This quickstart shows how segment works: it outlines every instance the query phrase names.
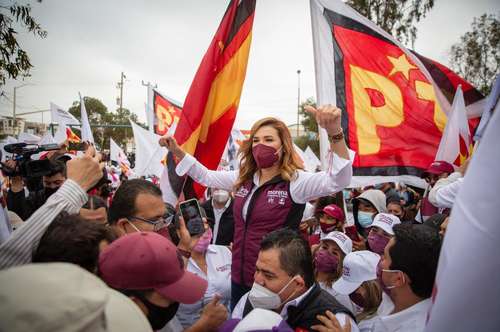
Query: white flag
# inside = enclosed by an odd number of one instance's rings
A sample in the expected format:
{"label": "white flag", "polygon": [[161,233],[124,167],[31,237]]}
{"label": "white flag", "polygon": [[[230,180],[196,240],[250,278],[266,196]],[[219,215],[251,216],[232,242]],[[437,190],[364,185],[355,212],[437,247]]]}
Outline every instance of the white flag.
{"label": "white flag", "polygon": [[443,133],[438,150],[436,154],[435,160],[439,160],[446,161],[453,164],[460,154],[460,139],[462,139],[467,149],[467,157],[470,153],[470,146],[471,140],[467,117],[465,103],[461,86],[459,86],[456,92],[446,126]]}
{"label": "white flag", "polygon": [[131,169],[130,168],[130,163],[125,153],[116,143],[111,137],[110,139],[110,160],[116,162],[124,173],[128,176],[130,176]]}
{"label": "white flag", "polygon": [[498,205],[498,186],[500,179],[498,168],[500,164],[500,112],[494,112],[477,149],[471,161],[452,210],[450,219],[440,256],[432,305],[426,331],[431,332],[451,331],[456,332],[485,331],[498,331],[500,326],[500,288],[498,282],[500,274],[500,260],[498,254],[498,240],[500,236]]}
{"label": "white flag", "polygon": [[47,131],[43,137],[41,139],[39,143],[41,145],[52,144],[56,143],[55,139],[54,138],[50,132],[51,131]]}
{"label": "white flag", "polygon": [[79,93],[80,101],[82,127],[81,130],[81,138],[83,142],[87,141],[93,143],[94,143],[94,140],[90,125],[88,119],[87,113],[84,101],[84,100]]}
{"label": "white flag", "polygon": [[52,122],[55,123],[59,124],[63,123],[67,125],[80,125],[80,122],[70,113],[57,105],[53,103],[50,103]]}
{"label": "white flag", "polygon": [[138,177],[139,176],[155,175],[160,178],[164,167],[162,161],[168,150],[165,148],[160,146],[158,142],[161,136],[152,133],[136,124],[132,121],[130,121],[133,130],[135,145],[135,166],[134,171]]}
{"label": "white flag", "polygon": [[41,137],[28,133],[24,133],[24,132],[19,134],[18,139],[19,142],[23,142],[29,144],[39,144]]}
{"label": "white flag", "polygon": [[66,141],[68,137],[67,136],[67,127],[65,123],[59,123],[58,126],[57,130],[54,135],[54,141],[58,144],[60,144]]}

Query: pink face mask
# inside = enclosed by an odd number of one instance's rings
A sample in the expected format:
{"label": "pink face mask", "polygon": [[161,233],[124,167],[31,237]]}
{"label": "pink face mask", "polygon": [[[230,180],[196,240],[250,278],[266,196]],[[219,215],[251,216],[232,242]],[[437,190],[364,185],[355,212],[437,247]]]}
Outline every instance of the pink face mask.
{"label": "pink face mask", "polygon": [[264,168],[268,168],[274,165],[279,158],[278,154],[278,150],[270,146],[262,144],[258,144],[252,148],[252,153],[255,160],[258,168],[260,169]]}
{"label": "pink face mask", "polygon": [[319,249],[316,253],[314,258],[314,262],[315,266],[318,271],[323,272],[331,273],[336,271],[338,266],[339,260],[336,256],[332,255],[325,249]]}
{"label": "pink face mask", "polygon": [[210,227],[205,231],[205,232],[198,240],[194,246],[192,250],[197,252],[202,253],[206,252],[209,245],[212,239],[212,231]]}
{"label": "pink face mask", "polygon": [[370,248],[372,252],[376,253],[382,256],[384,254],[384,250],[390,239],[386,237],[376,233],[369,233],[368,239],[368,243]]}

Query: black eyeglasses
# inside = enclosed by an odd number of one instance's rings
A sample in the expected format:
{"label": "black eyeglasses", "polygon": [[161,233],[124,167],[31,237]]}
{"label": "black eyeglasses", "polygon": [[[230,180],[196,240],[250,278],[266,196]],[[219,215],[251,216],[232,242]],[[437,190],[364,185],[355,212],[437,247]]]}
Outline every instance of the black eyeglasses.
{"label": "black eyeglasses", "polygon": [[174,217],[174,215],[166,215],[153,220],[139,217],[133,216],[128,219],[134,219],[139,220],[145,222],[154,226],[154,227],[153,231],[157,231],[170,225]]}

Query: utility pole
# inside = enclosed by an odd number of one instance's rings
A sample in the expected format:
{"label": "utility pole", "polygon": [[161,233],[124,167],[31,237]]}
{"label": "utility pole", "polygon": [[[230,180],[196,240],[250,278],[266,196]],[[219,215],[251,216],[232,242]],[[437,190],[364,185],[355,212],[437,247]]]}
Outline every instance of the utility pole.
{"label": "utility pole", "polygon": [[298,84],[298,91],[297,108],[297,139],[299,136],[299,125],[300,117],[299,119],[300,113],[300,76],[301,70],[299,69],[297,70]]}
{"label": "utility pole", "polygon": [[153,105],[151,105],[152,98],[153,98],[152,94],[152,90],[153,88],[157,88],[157,84],[153,85],[148,81],[146,84],[143,80],[141,82],[143,86],[147,87],[147,93],[146,112],[146,116],[148,124],[148,128],[150,132],[154,132],[154,118],[155,118],[154,114]]}
{"label": "utility pole", "polygon": [[123,106],[123,90],[124,80],[126,77],[124,73],[122,71],[121,74],[120,82],[117,84],[119,89],[120,89],[120,94],[119,99],[117,104],[118,104],[120,110],[122,110]]}
{"label": "utility pole", "polygon": [[17,95],[16,91],[20,88],[31,84],[26,83],[19,86],[13,88],[13,122],[14,134],[16,131],[16,103]]}

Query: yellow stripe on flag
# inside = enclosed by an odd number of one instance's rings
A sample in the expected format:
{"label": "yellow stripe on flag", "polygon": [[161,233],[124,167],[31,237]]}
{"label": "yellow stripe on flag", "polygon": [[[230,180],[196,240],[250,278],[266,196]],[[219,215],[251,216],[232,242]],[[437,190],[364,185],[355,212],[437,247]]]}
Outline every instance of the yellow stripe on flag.
{"label": "yellow stripe on flag", "polygon": [[206,142],[209,129],[211,124],[215,122],[232,106],[238,106],[241,95],[242,87],[245,77],[252,36],[250,32],[249,34],[238,50],[224,67],[214,80],[207,101],[204,114],[199,126],[193,132],[189,138],[181,147],[190,154],[194,154],[198,141]]}

